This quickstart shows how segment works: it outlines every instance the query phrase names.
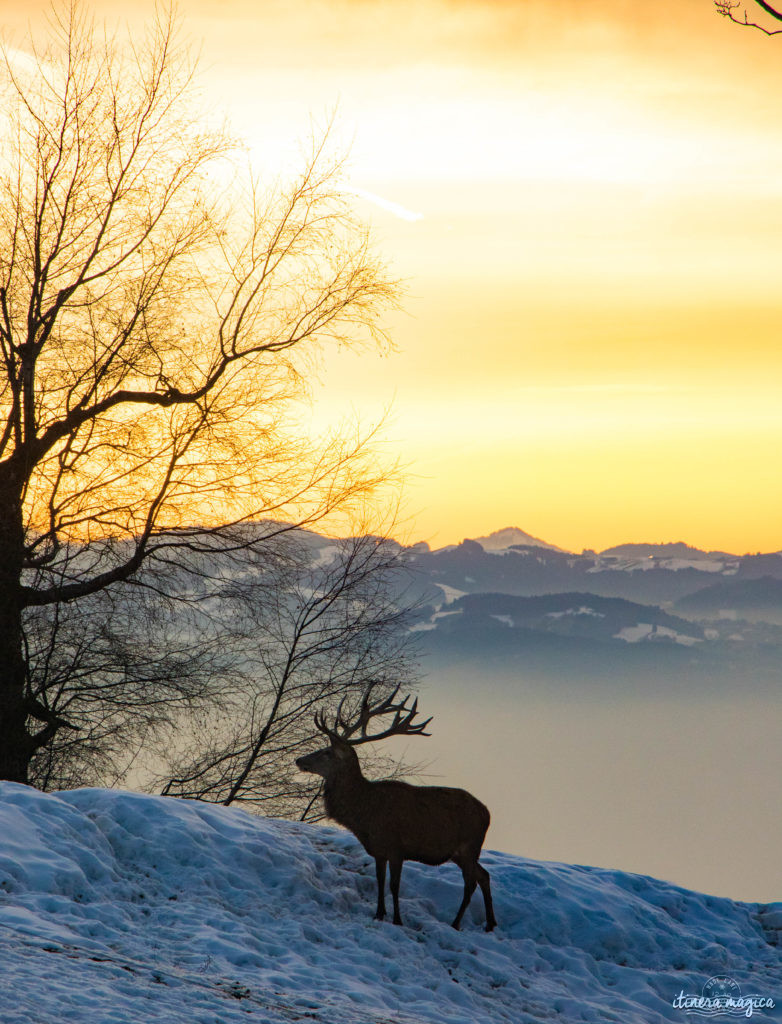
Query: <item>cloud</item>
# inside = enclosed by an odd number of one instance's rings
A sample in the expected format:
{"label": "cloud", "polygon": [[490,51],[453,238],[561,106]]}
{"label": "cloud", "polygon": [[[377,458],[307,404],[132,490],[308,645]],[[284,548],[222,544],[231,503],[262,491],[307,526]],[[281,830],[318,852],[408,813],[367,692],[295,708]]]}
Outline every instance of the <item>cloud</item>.
{"label": "cloud", "polygon": [[389,212],[398,218],[410,222],[416,222],[423,219],[422,213],[412,211],[401,205],[367,190],[355,187],[348,190],[350,193],[373,204]]}
{"label": "cloud", "polygon": [[19,72],[32,73],[38,71],[39,67],[39,63],[33,55],[23,50],[10,46],[5,46],[3,49],[4,56],[13,70]]}

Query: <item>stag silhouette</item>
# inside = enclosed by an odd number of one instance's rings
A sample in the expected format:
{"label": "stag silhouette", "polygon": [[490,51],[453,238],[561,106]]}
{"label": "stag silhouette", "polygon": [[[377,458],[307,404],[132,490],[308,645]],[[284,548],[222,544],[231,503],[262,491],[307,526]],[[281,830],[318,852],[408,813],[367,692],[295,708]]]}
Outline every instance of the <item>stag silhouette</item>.
{"label": "stag silhouette", "polygon": [[[430,735],[423,731],[432,718],[416,725],[417,700],[408,708],[409,696],[394,704],[399,687],[389,696],[371,705],[371,685],[364,695],[359,713],[352,722],[344,718],[341,704],[332,727],[328,726],[323,712],[315,716],[316,727],[330,740],[329,746],[296,759],[298,769],[323,776],[326,815],[349,829],[375,861],[378,893],[376,919],[385,918],[385,887],[386,865],[390,867],[390,885],[394,909],[393,924],[402,925],[399,907],[399,890],[403,861],[412,860],[435,866],[452,860],[461,869],[464,880],[464,897],[451,926],[458,929],[476,886],[480,886],[484,898],[487,932],[496,926],[488,871],[478,862],[490,818],[489,810],[466,790],[435,786],[416,786],[397,780],[371,781],[363,776],[354,746],[396,735]],[[380,733],[368,734],[370,720],[393,713],[392,723]]]}

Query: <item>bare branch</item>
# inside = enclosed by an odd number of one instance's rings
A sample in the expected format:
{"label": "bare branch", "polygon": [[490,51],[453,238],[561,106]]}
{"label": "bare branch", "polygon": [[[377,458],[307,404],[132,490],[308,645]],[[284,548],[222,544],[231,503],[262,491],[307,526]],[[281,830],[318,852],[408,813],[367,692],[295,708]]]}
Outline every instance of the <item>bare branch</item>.
{"label": "bare branch", "polygon": [[[161,784],[164,793],[230,804],[238,802],[272,813],[296,817],[313,814],[313,780],[304,780],[294,769],[294,757],[310,748],[316,733],[312,725],[316,711],[319,721],[328,707],[338,719],[349,702],[361,708],[368,697],[365,679],[374,676],[376,701],[369,710],[396,715],[396,730],[427,735],[412,722],[416,709],[397,701],[391,677],[414,686],[416,673],[413,635],[408,632],[410,604],[404,595],[408,572],[395,544],[365,535],[333,544],[333,555],[324,562],[321,547],[309,547],[304,535],[295,535],[273,549],[281,560],[264,581],[250,579],[221,590],[220,602],[236,628],[227,644],[245,652],[237,658],[248,668],[236,681],[235,696],[205,723],[203,734],[172,760],[171,771]],[[373,766],[385,774],[399,774],[400,768],[376,757]]]}
{"label": "bare branch", "polygon": [[[750,19],[744,4],[741,0],[714,0],[715,6],[719,13],[737,24],[747,27],[752,27],[770,36],[782,33],[782,28],[774,29]],[[782,21],[782,13],[763,0],[753,0],[757,5],[770,16],[778,21]],[[739,17],[738,11],[743,13],[743,17]]]}
{"label": "bare branch", "polygon": [[[28,779],[31,749],[45,779],[61,778],[58,758],[77,760],[89,750],[112,777],[121,777],[128,749],[140,750],[167,717],[138,678],[128,683],[110,659],[126,657],[157,679],[175,663],[161,652],[139,652],[118,638],[109,610],[122,607],[126,622],[134,617],[119,595],[139,589],[173,605],[190,599],[169,592],[163,569],[189,584],[208,555],[240,560],[288,532],[362,507],[390,475],[373,453],[373,431],[309,436],[300,412],[324,345],[388,345],[380,317],[396,301],[397,287],[377,258],[340,185],[341,161],[329,158],[329,130],[316,140],[298,178],[270,186],[238,172],[236,142],[191,105],[195,65],[178,40],[173,6],[163,8],[141,42],[98,30],[79,0],[54,0],[49,44],[28,43],[35,71],[16,65],[6,51],[0,72],[5,117],[0,128],[0,658],[0,778]],[[342,641],[330,618],[342,600],[337,579],[329,599],[305,600],[306,613],[292,628],[302,636],[279,665],[266,648],[260,661],[273,667],[276,703],[259,696],[251,711],[251,736],[236,736],[231,760],[214,759],[209,786],[224,799],[249,799],[257,766],[285,728],[303,723],[288,699],[306,676],[372,624],[343,623]],[[370,656],[357,644],[353,668],[317,694],[335,699],[358,682]],[[94,660],[75,629],[86,608],[104,628]],[[159,690],[187,703],[195,691],[169,683]],[[138,711],[138,727],[122,716]],[[255,539],[240,539],[244,524]],[[96,685],[100,672],[112,685]]]}

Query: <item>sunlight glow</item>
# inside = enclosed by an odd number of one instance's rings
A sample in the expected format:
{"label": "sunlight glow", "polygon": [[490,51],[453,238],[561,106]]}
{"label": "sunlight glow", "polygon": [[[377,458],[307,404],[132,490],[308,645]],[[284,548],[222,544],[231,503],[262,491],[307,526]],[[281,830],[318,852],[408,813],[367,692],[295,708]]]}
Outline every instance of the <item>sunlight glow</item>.
{"label": "sunlight glow", "polygon": [[387,100],[379,115],[371,119],[358,113],[354,154],[358,172],[363,177],[395,179],[436,180],[444,182],[502,180],[563,182],[624,182],[650,184],[670,182],[698,156],[698,145],[686,131],[673,130],[618,103],[586,103],[576,93],[495,97],[492,102],[461,95],[440,99],[430,97],[409,107]]}
{"label": "sunlight glow", "polygon": [[[396,350],[385,360],[326,349],[321,386],[315,386],[315,421],[324,427],[352,410],[373,423],[392,405],[389,446],[410,471],[410,507],[422,536],[448,541],[512,523],[565,546],[612,544],[628,538],[671,540],[669,528],[696,545],[782,548],[782,489],[777,481],[782,401],[782,302],[778,281],[782,252],[781,44],[716,17],[711,0],[665,0],[646,6],[619,0],[529,0],[523,5],[444,0],[313,0],[306,12],[277,0],[260,8],[248,0],[194,0],[186,6],[187,33],[203,46],[204,92],[219,114],[226,110],[255,167],[272,181],[299,168],[307,140],[334,117],[334,152],[345,159],[347,187],[375,231],[376,250],[406,285],[402,309],[385,323]],[[154,0],[142,0],[131,10],[117,0],[93,0],[99,15],[119,12],[139,27],[154,9]],[[6,29],[22,34],[27,17],[43,18],[48,0],[32,0],[7,12]],[[19,68],[30,58],[12,49]]]}
{"label": "sunlight glow", "polygon": [[35,73],[38,69],[38,63],[34,57],[26,51],[7,45],[4,49],[4,54],[13,69],[27,73]]}

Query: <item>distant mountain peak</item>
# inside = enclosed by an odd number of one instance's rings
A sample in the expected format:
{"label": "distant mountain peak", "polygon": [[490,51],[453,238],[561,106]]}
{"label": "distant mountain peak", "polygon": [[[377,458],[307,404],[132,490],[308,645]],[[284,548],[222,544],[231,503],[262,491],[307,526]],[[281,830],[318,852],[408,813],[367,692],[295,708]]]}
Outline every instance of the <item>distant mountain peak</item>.
{"label": "distant mountain peak", "polygon": [[539,547],[555,551],[565,550],[535,537],[516,527],[508,527],[496,531],[487,536],[475,538],[476,542],[482,546],[485,552],[503,550],[515,545],[521,545]]}
{"label": "distant mountain peak", "polygon": [[725,552],[711,551],[707,552],[680,541],[665,543],[627,543],[608,548],[600,553],[605,556],[609,555],[640,558],[646,557],[667,558],[680,558],[696,560],[706,560],[718,557],[738,557]]}

